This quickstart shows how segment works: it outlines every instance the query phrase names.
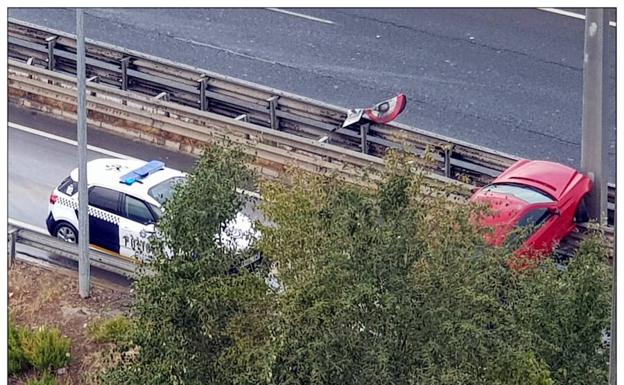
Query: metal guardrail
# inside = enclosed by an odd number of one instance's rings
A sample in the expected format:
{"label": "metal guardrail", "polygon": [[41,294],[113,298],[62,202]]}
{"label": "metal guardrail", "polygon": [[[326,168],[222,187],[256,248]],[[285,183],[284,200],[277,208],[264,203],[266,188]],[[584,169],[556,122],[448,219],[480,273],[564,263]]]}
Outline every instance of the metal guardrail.
{"label": "metal guardrail", "polygon": [[[74,261],[78,261],[79,251],[78,245],[66,242],[51,236],[41,229],[13,219],[9,218],[8,225],[8,248],[9,268],[17,256],[17,244],[33,247],[50,253],[56,256],[60,256]],[[90,264],[107,271],[131,278],[135,278],[139,271],[146,272],[150,271],[147,269],[141,269],[141,264],[138,260],[134,263],[130,261],[106,254],[94,249],[89,250]]]}
{"label": "metal guardrail", "polygon": [[[173,143],[185,143],[190,146],[197,140],[197,146],[228,140],[239,144],[243,150],[254,156],[261,173],[268,177],[278,176],[285,166],[291,165],[315,173],[336,172],[344,179],[356,183],[362,183],[366,170],[373,171],[369,176],[376,176],[374,172],[383,169],[384,163],[382,159],[332,145],[233,119],[160,100],[154,100],[134,92],[122,91],[98,84],[89,84],[88,101],[89,116],[96,117],[93,123],[105,128],[123,130],[124,134],[134,131],[144,140],[150,134],[155,141],[163,140]],[[8,64],[9,94],[17,97],[29,106],[75,119],[76,81],[74,77],[10,60]],[[470,194],[473,186],[433,174],[425,174],[428,184],[434,190],[445,191],[451,200],[463,202]],[[570,257],[584,233],[582,226],[580,231],[567,238],[560,253]],[[613,246],[613,228],[605,228],[608,243]]]}
{"label": "metal guardrail", "polygon": [[[406,148],[417,154],[428,152],[432,161],[427,166],[427,170],[438,175],[479,185],[487,183],[519,158],[514,156],[397,123],[381,125],[371,124],[356,124],[352,127],[340,128],[341,124],[346,116],[346,109],[190,66],[177,63],[120,47],[87,39],[87,77],[92,81],[124,91],[134,91],[160,101],[166,101],[201,111],[205,111],[313,140],[329,135],[332,144],[379,158],[390,148]],[[70,34],[9,18],[9,40],[8,49],[9,57],[35,66],[73,75],[76,71],[75,36]],[[615,185],[608,184],[609,224],[613,223],[615,195]]]}
{"label": "metal guardrail", "polygon": [[[367,174],[374,179],[384,167],[384,159],[311,139],[184,106],[168,101],[158,100],[130,91],[124,91],[92,82],[88,87],[87,107],[89,122],[107,130],[118,131],[146,140],[179,148],[183,147],[190,152],[199,151],[207,144],[229,141],[236,143],[246,152],[255,158],[257,170],[267,178],[278,177],[287,166],[294,166],[313,173],[336,173],[345,180],[359,184],[366,183],[363,176]],[[76,81],[75,77],[26,64],[9,59],[8,64],[9,95],[27,107],[39,109],[74,120],[76,115]],[[427,182],[433,189],[446,190],[455,186],[452,199],[462,200],[468,196],[473,186],[435,174],[426,173]]]}

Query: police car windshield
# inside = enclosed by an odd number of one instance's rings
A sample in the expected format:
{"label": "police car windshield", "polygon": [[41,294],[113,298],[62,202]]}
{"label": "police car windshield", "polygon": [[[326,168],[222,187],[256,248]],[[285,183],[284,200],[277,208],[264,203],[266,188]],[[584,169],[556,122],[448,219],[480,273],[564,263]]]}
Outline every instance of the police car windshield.
{"label": "police car windshield", "polygon": [[148,194],[158,202],[162,205],[171,198],[174,192],[177,185],[184,182],[185,178],[181,176],[170,178],[154,186],[148,190]]}
{"label": "police car windshield", "polygon": [[554,199],[539,189],[523,185],[509,184],[491,184],[493,185],[486,186],[483,191],[485,192],[489,191],[497,193],[509,194],[530,204],[541,203],[547,203],[554,202]]}

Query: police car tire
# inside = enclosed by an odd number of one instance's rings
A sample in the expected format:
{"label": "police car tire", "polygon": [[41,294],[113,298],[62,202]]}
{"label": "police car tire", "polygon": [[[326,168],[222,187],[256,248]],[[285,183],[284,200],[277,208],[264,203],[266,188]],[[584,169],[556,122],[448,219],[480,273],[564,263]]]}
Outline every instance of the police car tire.
{"label": "police car tire", "polygon": [[61,229],[66,228],[73,232],[75,240],[76,241],[71,243],[78,243],[78,232],[75,228],[74,226],[67,222],[59,222],[55,227],[54,231],[54,235],[58,238],[58,234]]}

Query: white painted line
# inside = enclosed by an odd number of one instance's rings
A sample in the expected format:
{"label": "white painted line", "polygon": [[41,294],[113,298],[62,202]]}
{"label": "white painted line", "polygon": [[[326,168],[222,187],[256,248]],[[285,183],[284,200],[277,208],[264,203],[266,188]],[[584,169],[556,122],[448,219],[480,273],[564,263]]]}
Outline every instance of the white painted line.
{"label": "white painted line", "polygon": [[277,8],[265,8],[268,10],[272,11],[286,14],[310,20],[332,25],[336,24],[333,21],[322,19],[307,15],[293,12],[284,10]]}
{"label": "white painted line", "polygon": [[[32,128],[9,122],[8,125],[9,127],[43,137],[54,140],[64,143],[77,146],[77,141],[71,140],[63,137],[48,133]],[[87,145],[87,149],[93,151],[101,153],[110,156],[122,159],[137,159],[132,157],[122,154],[101,148],[91,145]]]}
{"label": "white painted line", "polygon": [[[63,137],[48,133],[29,127],[10,122],[8,122],[8,126],[31,134],[58,141],[64,143],[77,146],[77,141],[71,140]],[[113,157],[124,159],[138,159],[129,156],[108,150],[91,145],[87,145],[88,150],[94,151]],[[237,187],[237,192],[262,200],[262,196],[256,192],[239,189]],[[19,223],[20,226],[25,227],[25,223]]]}
{"label": "white painted line", "polygon": [[[572,12],[567,11],[554,8],[536,8],[539,10],[552,13],[570,17],[579,19],[584,20],[585,20],[585,15],[579,14]],[[610,20],[609,25],[613,27],[616,27],[616,22]]]}
{"label": "white painted line", "polygon": [[202,46],[229,53],[230,54],[250,59],[265,62],[271,64],[277,64],[277,62],[259,57],[242,53],[218,46],[207,43],[201,42],[195,40],[184,38],[174,36],[173,39],[194,45]]}

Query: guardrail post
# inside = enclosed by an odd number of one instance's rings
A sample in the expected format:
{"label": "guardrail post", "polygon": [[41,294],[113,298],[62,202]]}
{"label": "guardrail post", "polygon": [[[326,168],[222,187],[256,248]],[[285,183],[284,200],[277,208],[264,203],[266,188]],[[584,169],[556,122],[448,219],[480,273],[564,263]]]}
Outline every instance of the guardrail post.
{"label": "guardrail post", "polygon": [[48,70],[49,70],[53,71],[55,67],[54,48],[58,38],[58,36],[51,36],[47,38],[46,38],[48,53]]}
{"label": "guardrail post", "polygon": [[277,118],[276,113],[277,101],[279,98],[279,96],[273,96],[270,98],[266,100],[269,102],[270,118],[271,128],[277,130],[279,127]]}
{"label": "guardrail post", "polygon": [[447,178],[451,178],[451,157],[452,149],[448,147],[444,147],[444,163],[445,175]]}
{"label": "guardrail post", "polygon": [[199,82],[200,100],[200,109],[203,111],[208,111],[209,109],[209,102],[206,98],[206,91],[208,83],[209,78],[203,75],[198,81]]}
{"label": "guardrail post", "polygon": [[121,84],[121,89],[125,91],[127,90],[128,86],[128,77],[127,72],[129,64],[130,59],[129,57],[125,57],[120,60],[121,64],[122,79]]}
{"label": "guardrail post", "polygon": [[361,152],[365,154],[368,154],[368,144],[367,135],[370,127],[370,123],[367,123],[360,126],[361,144]]}
{"label": "guardrail post", "polygon": [[8,268],[10,269],[14,263],[15,262],[16,254],[16,241],[18,229],[14,229],[10,231],[8,235],[9,237],[8,241],[9,243],[8,248],[9,246],[8,255]]}

